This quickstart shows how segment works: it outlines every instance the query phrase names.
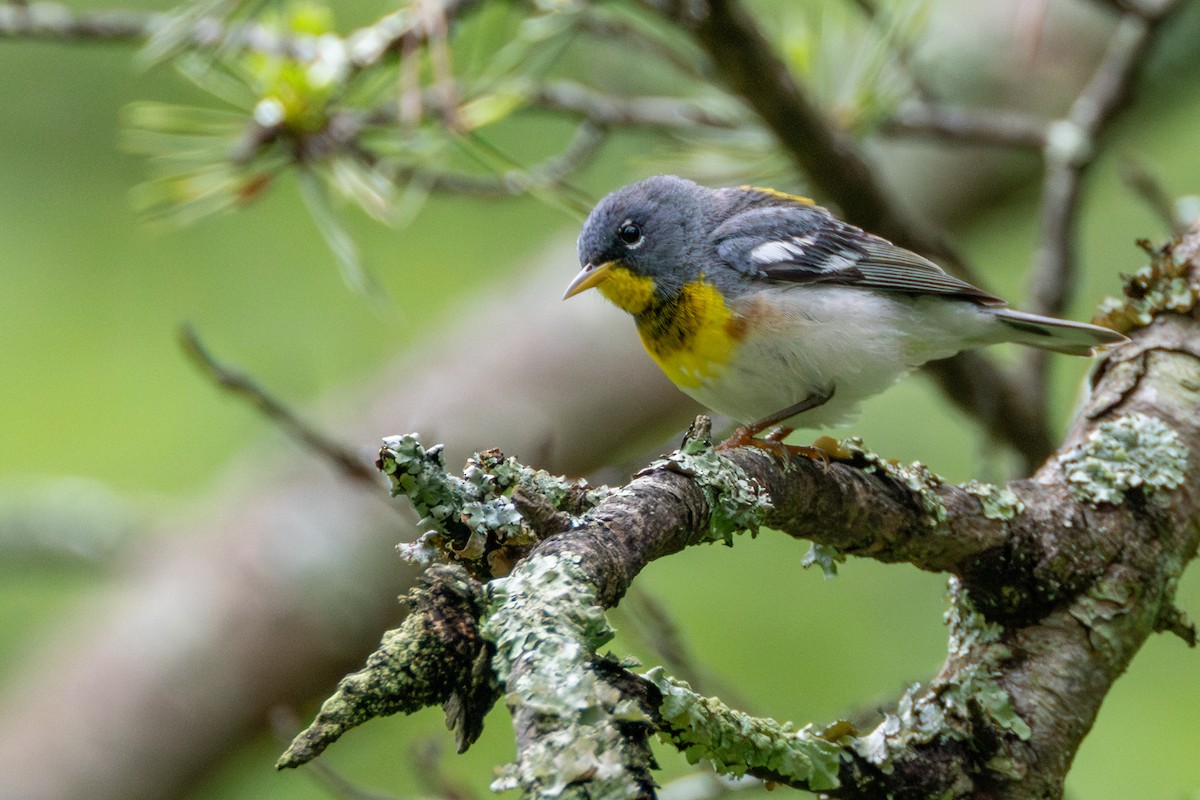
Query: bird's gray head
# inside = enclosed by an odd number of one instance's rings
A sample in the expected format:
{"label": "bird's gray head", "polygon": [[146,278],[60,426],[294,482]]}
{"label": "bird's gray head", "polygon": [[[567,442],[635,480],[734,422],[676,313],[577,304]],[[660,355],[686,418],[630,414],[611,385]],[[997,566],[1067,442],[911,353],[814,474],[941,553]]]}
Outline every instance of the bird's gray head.
{"label": "bird's gray head", "polygon": [[702,265],[696,255],[704,240],[707,211],[705,201],[712,190],[678,177],[661,175],[630,184],[606,196],[593,210],[585,222],[578,241],[578,252],[582,270],[571,283],[565,296],[569,297],[594,286],[602,286],[602,292],[621,307],[636,313],[637,298],[621,298],[630,292],[643,293],[647,286],[662,297],[674,294],[688,281],[698,277]]}

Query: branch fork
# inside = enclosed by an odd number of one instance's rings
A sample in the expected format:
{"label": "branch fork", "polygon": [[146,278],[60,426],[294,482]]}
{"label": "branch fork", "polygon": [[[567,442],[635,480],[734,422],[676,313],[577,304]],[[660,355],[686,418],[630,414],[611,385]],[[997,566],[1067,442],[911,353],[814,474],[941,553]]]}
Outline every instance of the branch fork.
{"label": "branch fork", "polygon": [[[1200,391],[1200,357],[1175,344],[1194,335],[1196,320],[1177,303],[1151,303],[1133,334],[1139,365],[1133,377],[1119,347],[1096,369],[1094,394],[1062,447],[1032,478],[1000,486],[946,483],[922,465],[895,465],[848,439],[849,463],[822,464],[748,447],[718,450],[701,419],[680,449],[649,466],[621,489],[594,488],[536,471],[492,451],[473,458],[461,478],[446,474],[439,448],[424,448],[415,435],[386,439],[379,464],[397,494],[407,494],[432,530],[418,546],[452,563],[431,567],[402,628],[390,632],[363,672],[349,677],[280,761],[280,767],[301,765],[348,728],[372,716],[443,703],[462,750],[477,737],[485,711],[502,695],[514,718],[518,757],[495,784],[532,798],[653,796],[651,733],[720,769],[839,796],[1061,797],[1065,771],[1110,686],[1150,634],[1165,629],[1191,640],[1195,631],[1172,602],[1179,575],[1200,544],[1200,498],[1193,489],[1200,430],[1194,411]],[[614,636],[603,611],[617,604],[645,565],[694,544],[731,541],[733,533],[763,526],[806,539],[840,556],[856,554],[950,574],[947,661],[927,685],[910,688],[874,729],[862,732],[844,721],[820,728],[751,717],[696,693],[658,668],[639,676],[600,650]],[[1130,303],[1157,296],[1200,295],[1200,234],[1195,233],[1130,281]]]}

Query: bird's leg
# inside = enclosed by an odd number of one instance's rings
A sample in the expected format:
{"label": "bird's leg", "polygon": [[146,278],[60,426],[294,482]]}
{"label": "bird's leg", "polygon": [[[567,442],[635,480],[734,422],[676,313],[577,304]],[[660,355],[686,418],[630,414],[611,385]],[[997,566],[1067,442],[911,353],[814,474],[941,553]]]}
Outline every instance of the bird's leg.
{"label": "bird's leg", "polygon": [[738,426],[730,437],[718,445],[718,449],[727,450],[746,445],[754,446],[779,455],[802,455],[828,465],[830,455],[819,447],[785,444],[781,441],[795,429],[781,426],[770,432],[763,438],[757,438],[758,434],[794,416],[825,404],[835,394],[832,388],[826,391],[813,393],[803,400],[748,425]]}
{"label": "bird's leg", "polygon": [[766,441],[777,442],[781,442],[794,431],[794,428],[783,426],[779,426],[763,437]]}

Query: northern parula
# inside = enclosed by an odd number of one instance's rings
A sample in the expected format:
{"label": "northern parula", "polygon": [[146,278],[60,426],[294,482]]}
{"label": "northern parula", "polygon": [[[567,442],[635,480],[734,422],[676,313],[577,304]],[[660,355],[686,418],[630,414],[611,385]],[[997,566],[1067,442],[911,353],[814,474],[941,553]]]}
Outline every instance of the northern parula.
{"label": "northern parula", "polygon": [[704,405],[743,424],[739,434],[749,438],[784,422],[788,425],[766,438],[777,440],[795,427],[818,428],[845,422],[856,414],[861,400],[880,392],[923,363],[992,343],[1013,342],[1074,355],[1090,355],[1094,348],[1126,339],[1110,329],[1011,310],[1001,299],[950,275],[928,259],[840,220],[806,198],[767,189],[747,187],[710,189],[680,177],[661,175],[625,186],[602,199],[586,220],[577,244],[581,268],[566,290],[564,300],[592,287],[634,318],[644,347],[677,387]]}

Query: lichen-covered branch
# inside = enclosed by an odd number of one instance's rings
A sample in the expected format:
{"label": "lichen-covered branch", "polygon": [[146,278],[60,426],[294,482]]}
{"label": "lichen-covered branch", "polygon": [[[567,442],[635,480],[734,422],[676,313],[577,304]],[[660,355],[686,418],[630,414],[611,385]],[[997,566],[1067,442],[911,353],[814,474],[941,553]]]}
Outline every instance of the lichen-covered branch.
{"label": "lichen-covered branch", "polygon": [[520,788],[526,797],[541,798],[577,797],[622,799],[653,796],[651,770],[655,764],[648,745],[649,720],[634,698],[627,697],[604,679],[594,666],[598,648],[614,636],[597,598],[594,584],[580,567],[583,558],[569,552],[532,556],[519,564],[511,575],[492,583],[492,596],[484,632],[497,648],[492,668],[507,689],[506,701],[512,714],[517,741],[517,759],[493,785],[495,789]]}
{"label": "lichen-covered branch", "polygon": [[348,730],[372,718],[399,713],[410,713],[430,705],[444,705],[448,727],[457,731],[460,753],[479,737],[484,717],[500,694],[491,665],[492,645],[479,634],[477,622],[482,614],[482,589],[457,566],[438,566],[430,569],[409,596],[410,612],[400,628],[385,633],[380,648],[373,653],[362,670],[342,678],[334,695],[325,701],[315,720],[298,736],[277,762],[277,768],[297,767],[316,757]]}
{"label": "lichen-covered branch", "polygon": [[[532,798],[651,797],[649,735],[656,733],[692,759],[707,758],[722,769],[843,797],[1060,798],[1067,768],[1109,689],[1150,634],[1165,629],[1194,642],[1194,629],[1172,602],[1178,578],[1200,544],[1200,500],[1195,473],[1200,453],[1200,359],[1193,308],[1200,293],[1200,232],[1158,253],[1154,264],[1129,281],[1127,301],[1107,303],[1108,314],[1125,321],[1134,341],[1106,355],[1094,373],[1094,391],[1067,440],[1033,478],[1000,487],[976,483],[950,486],[920,464],[897,465],[845,440],[829,465],[756,447],[714,449],[703,417],[682,449],[648,467],[620,490],[594,490],[528,469],[493,452],[471,461],[462,480],[446,475],[436,447],[425,450],[413,436],[389,439],[381,462],[397,490],[409,494],[437,533],[424,544],[454,559],[487,563],[505,540],[504,530],[537,531],[505,564],[512,569],[471,594],[469,649],[434,640],[432,654],[394,646],[373,657],[365,674],[401,675],[401,681],[351,677],[296,746],[307,756],[367,716],[445,701],[447,685],[429,681],[427,669],[456,676],[475,698],[495,698],[495,685],[478,679],[485,672],[501,685],[517,731],[517,760],[497,782]],[[815,541],[826,561],[854,554],[951,573],[948,654],[942,668],[927,684],[911,687],[873,730],[861,732],[845,721],[818,728],[749,717],[660,673],[637,677],[599,652],[612,633],[604,618],[648,563],[694,544],[725,540],[762,524]],[[395,638],[409,643],[430,640],[415,623]],[[476,549],[459,544],[479,535],[486,541]]]}

